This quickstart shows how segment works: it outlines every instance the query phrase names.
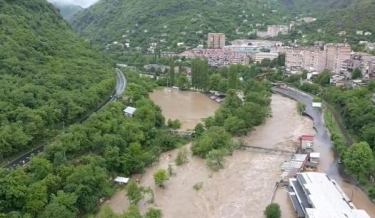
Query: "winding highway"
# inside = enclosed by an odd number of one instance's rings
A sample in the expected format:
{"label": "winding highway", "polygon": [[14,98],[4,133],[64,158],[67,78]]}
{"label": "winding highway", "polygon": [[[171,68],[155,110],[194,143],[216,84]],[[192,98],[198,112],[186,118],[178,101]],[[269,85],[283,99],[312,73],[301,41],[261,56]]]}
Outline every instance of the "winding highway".
{"label": "winding highway", "polygon": [[[312,107],[313,98],[307,94],[299,90],[290,87],[286,88],[272,87],[272,91],[276,93],[293,99],[304,104],[305,106],[305,112],[313,121],[313,127],[316,131],[315,140],[318,140],[322,145],[327,146],[334,151],[334,145],[331,140],[323,121],[323,117],[321,112],[319,109]],[[331,177],[338,178],[342,179],[344,181],[352,184],[356,184],[355,180],[344,172],[344,165],[337,162],[339,158],[336,151],[335,154],[335,160],[331,163],[329,167],[325,173]]]}
{"label": "winding highway", "polygon": [[[120,97],[123,92],[124,92],[127,85],[127,80],[122,71],[118,68],[115,69],[116,77],[116,88],[114,94],[109,97],[106,101],[104,105],[98,108],[90,114],[83,119],[77,122],[77,123],[81,123],[85,122],[90,115],[94,113],[99,111],[106,106],[109,102],[116,101],[118,97]],[[4,167],[7,168],[13,168],[27,164],[32,156],[37,155],[42,152],[44,151],[46,144],[47,144],[55,140],[58,136],[55,137],[48,142],[38,147],[7,163]],[[62,134],[61,132],[60,135]]]}

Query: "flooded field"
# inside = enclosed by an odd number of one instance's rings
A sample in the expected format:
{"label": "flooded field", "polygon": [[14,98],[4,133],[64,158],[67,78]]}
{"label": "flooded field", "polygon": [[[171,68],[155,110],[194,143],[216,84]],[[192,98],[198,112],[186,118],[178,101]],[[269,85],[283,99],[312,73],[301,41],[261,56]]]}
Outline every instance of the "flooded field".
{"label": "flooded field", "polygon": [[[188,218],[192,217],[201,218],[242,218],[249,217],[254,218],[263,217],[263,210],[270,202],[275,184],[280,178],[280,164],[291,159],[290,155],[237,150],[232,156],[226,158],[225,169],[215,173],[207,168],[204,160],[190,155],[188,164],[181,166],[174,166],[174,160],[178,151],[175,150],[162,154],[159,162],[148,168],[140,181],[140,185],[152,187],[155,194],[155,204],[151,205],[143,201],[138,204],[143,212],[149,207],[156,207],[162,209],[165,218]],[[247,136],[243,138],[248,144],[270,148],[279,148],[293,150],[299,135],[313,133],[311,121],[298,115],[296,111],[296,102],[278,95],[272,95],[272,117],[268,119],[266,123]],[[178,91],[168,91],[162,90],[153,93],[151,98],[162,107],[164,115],[168,118],[178,118],[191,125],[191,120],[197,122],[207,114],[213,114],[216,108],[212,106],[204,106],[207,102],[217,104],[205,96],[194,93],[182,92],[181,98]],[[176,175],[171,178],[164,188],[156,187],[153,180],[153,171],[160,169],[166,169],[169,164],[173,165]],[[163,98],[188,99],[192,105],[200,101],[200,107],[208,108],[212,111],[197,112],[198,116],[194,117],[190,116],[186,121],[180,118],[190,114],[188,108],[195,108],[186,104],[186,100],[181,100],[181,104],[174,102],[172,110],[170,101]],[[117,213],[127,209],[128,203],[124,192],[118,192],[108,203]],[[279,202],[282,208],[291,208],[291,203],[280,195],[275,198],[283,200]],[[196,183],[203,183],[203,188],[199,191],[192,189]]]}
{"label": "flooded field", "polygon": [[150,94],[150,99],[154,101],[157,105],[161,107],[163,111],[163,115],[168,119],[179,119],[183,124],[181,128],[182,130],[193,129],[204,118],[211,116],[218,109],[220,105],[203,94],[198,92],[182,91],[170,88],[164,88],[161,90],[156,90]]}

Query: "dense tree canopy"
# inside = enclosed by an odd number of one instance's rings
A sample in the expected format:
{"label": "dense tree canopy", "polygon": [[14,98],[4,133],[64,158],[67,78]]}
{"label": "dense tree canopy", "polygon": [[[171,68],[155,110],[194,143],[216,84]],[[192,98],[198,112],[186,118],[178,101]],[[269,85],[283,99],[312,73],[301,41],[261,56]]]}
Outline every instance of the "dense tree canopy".
{"label": "dense tree canopy", "polygon": [[375,161],[373,155],[373,153],[369,145],[365,142],[361,142],[353,145],[346,151],[344,162],[347,169],[351,174],[356,175],[358,180],[360,175],[369,175],[369,174],[374,168]]}
{"label": "dense tree canopy", "polygon": [[[165,119],[161,114],[161,110],[148,99],[148,86],[152,90],[153,84],[150,79],[141,78],[137,75],[127,72],[129,87],[125,92],[128,100],[114,102],[105,107],[101,112],[92,115],[84,124],[71,126],[66,133],[61,135],[58,140],[48,145],[43,155],[34,157],[27,166],[14,169],[0,169],[0,216],[10,217],[10,214],[19,213],[21,217],[76,217],[89,213],[94,213],[98,210],[97,206],[101,199],[111,196],[114,192],[114,187],[110,175],[120,173],[128,176],[133,173],[142,172],[146,166],[156,160],[160,152],[171,149],[176,148],[181,141],[178,136],[168,134],[160,128],[165,126]],[[138,109],[132,118],[124,116],[122,110],[130,104]],[[122,217],[131,217],[138,211],[134,208]],[[134,199],[135,203],[139,198],[136,192]],[[133,97],[131,102],[128,97]]]}
{"label": "dense tree canopy", "polygon": [[[116,0],[103,0],[74,17],[71,23],[78,33],[103,47],[108,44],[116,51],[124,51],[134,50],[135,47],[142,47],[142,51],[146,51],[150,43],[159,42],[158,47],[165,49],[178,51],[180,49],[184,50],[183,46],[180,47],[176,44],[183,41],[185,46],[194,47],[206,40],[207,33],[212,32],[223,32],[231,40],[238,38],[237,32],[241,32],[243,38],[252,26],[255,28],[256,23],[272,24],[281,22],[281,17],[289,17],[285,7],[281,4],[272,0],[255,1],[225,0],[210,0],[206,1],[194,0],[187,0],[183,1],[173,0],[161,0],[157,2],[150,0],[138,1],[132,0],[128,1]],[[130,41],[130,49],[119,45],[128,41]],[[113,44],[114,40],[118,42],[116,45]],[[278,11],[272,13],[273,9]],[[165,40],[160,42],[161,38]]]}
{"label": "dense tree canopy", "polygon": [[91,48],[90,44],[76,37],[69,27],[59,14],[58,10],[44,0],[7,1],[0,0],[1,27],[0,32],[0,78],[1,82],[0,91],[0,161],[2,156],[7,157],[28,149],[46,138],[54,135],[57,129],[74,122],[109,96],[115,85],[114,69],[112,64],[97,51]]}

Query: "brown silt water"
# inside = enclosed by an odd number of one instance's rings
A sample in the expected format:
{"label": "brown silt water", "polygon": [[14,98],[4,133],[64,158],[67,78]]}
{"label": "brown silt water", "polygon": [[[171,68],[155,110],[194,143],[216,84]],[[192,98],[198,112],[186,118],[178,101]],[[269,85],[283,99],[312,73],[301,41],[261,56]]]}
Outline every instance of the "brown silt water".
{"label": "brown silt water", "polygon": [[203,94],[198,92],[182,91],[170,88],[164,88],[161,90],[156,90],[150,94],[150,99],[154,101],[157,105],[161,107],[163,111],[163,115],[168,119],[179,119],[182,123],[181,129],[185,130],[189,129],[193,129],[200,122],[202,122],[202,119],[213,115],[220,105]]}
{"label": "brown silt water", "polygon": [[[163,218],[264,218],[263,212],[266,206],[270,203],[276,182],[280,180],[281,171],[280,167],[283,162],[291,159],[291,155],[256,151],[236,150],[233,155],[226,158],[225,168],[217,172],[212,172],[206,165],[205,160],[194,156],[189,153],[189,162],[181,166],[176,166],[174,161],[179,150],[175,150],[161,154],[159,162],[148,168],[140,180],[140,186],[150,187],[154,190],[155,200],[154,204],[147,203],[148,197],[137,204],[144,213],[149,207],[160,208],[163,212]],[[303,134],[314,134],[311,120],[298,114],[295,101],[278,95],[272,95],[272,116],[262,125],[241,139],[250,145],[268,148],[275,148],[293,151],[298,141],[298,137]],[[182,129],[191,129],[204,118],[214,114],[215,110],[219,108],[218,104],[201,93],[182,91],[171,89],[164,89],[153,92],[149,97],[162,108],[164,116],[168,119],[178,119],[183,122]],[[363,208],[371,214],[375,207],[359,189],[354,190],[343,183],[342,187],[349,197],[352,190],[354,194],[353,201],[358,208]],[[282,211],[282,217],[295,218],[295,213],[285,189],[278,189],[274,201],[280,204]],[[155,186],[152,174],[159,169],[167,169],[170,164],[175,173],[163,188]],[[129,205],[124,192],[120,190],[113,198],[108,201],[109,206],[119,213],[127,209]],[[333,159],[333,152],[328,152],[321,157],[327,159],[323,161],[320,170],[324,171],[329,164],[329,157]],[[201,190],[196,190],[192,187],[197,183],[202,184]],[[189,148],[191,144],[184,146]]]}

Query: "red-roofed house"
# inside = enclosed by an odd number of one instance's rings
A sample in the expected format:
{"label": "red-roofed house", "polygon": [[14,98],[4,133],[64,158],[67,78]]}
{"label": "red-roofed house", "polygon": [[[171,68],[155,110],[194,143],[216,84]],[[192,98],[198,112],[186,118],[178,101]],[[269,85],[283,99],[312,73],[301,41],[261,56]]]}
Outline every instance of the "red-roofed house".
{"label": "red-roofed house", "polygon": [[308,149],[311,150],[313,149],[313,145],[314,137],[313,135],[302,135],[300,138],[301,142],[300,147],[301,145],[300,149],[304,150]]}

